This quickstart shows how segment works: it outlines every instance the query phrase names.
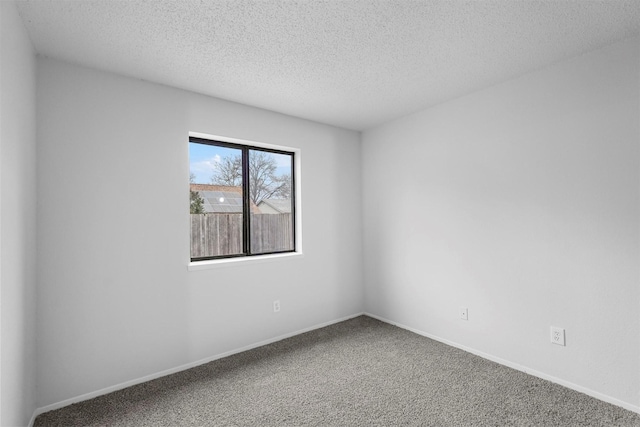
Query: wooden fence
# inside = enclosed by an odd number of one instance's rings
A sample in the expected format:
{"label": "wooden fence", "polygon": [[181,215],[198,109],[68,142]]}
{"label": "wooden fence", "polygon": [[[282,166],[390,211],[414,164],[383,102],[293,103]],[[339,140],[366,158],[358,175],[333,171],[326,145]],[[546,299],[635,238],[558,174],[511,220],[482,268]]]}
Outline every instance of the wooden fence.
{"label": "wooden fence", "polygon": [[[238,254],[242,253],[242,235],[243,231],[241,214],[191,214],[191,258]],[[290,250],[294,248],[291,214],[251,214],[251,251],[255,254]]]}

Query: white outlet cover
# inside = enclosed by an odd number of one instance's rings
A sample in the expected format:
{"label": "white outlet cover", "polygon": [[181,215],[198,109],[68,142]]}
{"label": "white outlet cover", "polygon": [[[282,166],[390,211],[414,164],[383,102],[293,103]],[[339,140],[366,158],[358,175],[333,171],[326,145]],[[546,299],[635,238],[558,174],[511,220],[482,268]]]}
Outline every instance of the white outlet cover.
{"label": "white outlet cover", "polygon": [[565,329],[551,326],[551,343],[556,344],[561,346],[565,346]]}
{"label": "white outlet cover", "polygon": [[463,320],[468,320],[468,308],[464,307],[460,307],[459,311],[460,317]]}

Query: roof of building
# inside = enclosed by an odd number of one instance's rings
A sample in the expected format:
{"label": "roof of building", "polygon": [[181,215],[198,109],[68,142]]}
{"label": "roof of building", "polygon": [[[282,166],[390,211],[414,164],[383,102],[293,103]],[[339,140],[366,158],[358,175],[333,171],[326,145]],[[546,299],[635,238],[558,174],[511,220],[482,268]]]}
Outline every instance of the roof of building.
{"label": "roof of building", "polygon": [[280,213],[291,213],[291,203],[292,203],[290,199],[263,199],[258,205],[259,208],[263,203]]}
{"label": "roof of building", "polygon": [[[242,213],[243,208],[242,191],[242,187],[232,186],[228,186],[209,184],[190,184],[190,191],[197,191],[203,199],[204,209],[206,213]],[[252,213],[259,213],[258,207],[252,202]]]}

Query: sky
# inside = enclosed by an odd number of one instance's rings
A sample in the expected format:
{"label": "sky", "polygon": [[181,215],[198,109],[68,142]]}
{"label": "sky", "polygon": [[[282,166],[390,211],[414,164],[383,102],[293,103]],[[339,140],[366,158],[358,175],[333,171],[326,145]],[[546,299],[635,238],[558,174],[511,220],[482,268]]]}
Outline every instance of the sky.
{"label": "sky", "polygon": [[[223,157],[230,156],[240,155],[241,151],[237,149],[224,147],[214,146],[196,143],[189,143],[189,150],[190,172],[195,175],[195,183],[206,184],[210,184],[213,175],[215,171],[216,164],[220,162]],[[290,156],[270,153],[276,159],[277,167],[276,174],[279,175],[286,173],[291,173],[290,160]]]}

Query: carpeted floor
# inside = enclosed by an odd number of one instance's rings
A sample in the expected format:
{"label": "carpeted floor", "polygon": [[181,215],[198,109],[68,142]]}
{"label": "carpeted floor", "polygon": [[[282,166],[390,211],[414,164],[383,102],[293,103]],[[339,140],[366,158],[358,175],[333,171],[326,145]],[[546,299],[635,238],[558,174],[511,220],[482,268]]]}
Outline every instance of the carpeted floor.
{"label": "carpeted floor", "polygon": [[36,426],[400,426],[640,426],[640,415],[487,360],[371,318],[362,316],[155,380],[37,416]]}

